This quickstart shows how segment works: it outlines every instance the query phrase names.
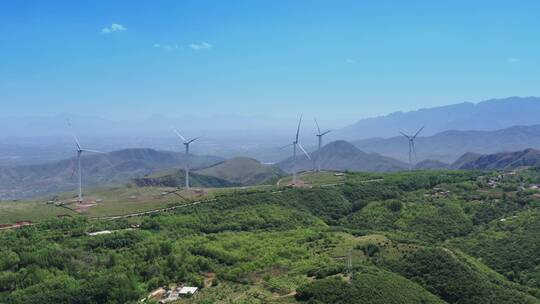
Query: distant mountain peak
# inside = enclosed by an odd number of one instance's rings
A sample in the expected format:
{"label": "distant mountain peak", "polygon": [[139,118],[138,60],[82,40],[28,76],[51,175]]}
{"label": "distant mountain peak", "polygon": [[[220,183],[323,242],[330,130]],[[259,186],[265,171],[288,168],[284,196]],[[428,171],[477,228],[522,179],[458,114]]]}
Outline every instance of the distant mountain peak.
{"label": "distant mountain peak", "polygon": [[350,140],[378,137],[389,137],[398,135],[400,131],[406,131],[415,130],[424,124],[426,128],[421,134],[425,136],[448,130],[494,130],[506,128],[516,125],[527,125],[540,124],[540,116],[535,114],[540,112],[540,97],[509,97],[508,98],[492,99],[476,103],[468,102],[430,108],[426,108],[405,112],[396,112],[383,116],[363,119],[349,126],[335,131],[332,137]]}
{"label": "distant mountain peak", "polygon": [[[351,143],[343,140],[337,140],[329,143],[321,148],[321,165],[322,169],[329,170],[346,171],[344,170],[357,171],[382,172],[397,171],[405,169],[407,165],[397,160],[374,153],[369,154],[362,151]],[[303,154],[298,154],[297,163],[299,170],[312,170],[318,155],[317,150],[310,153],[312,160],[307,159]],[[292,172],[293,168],[292,156],[276,164],[278,167],[287,172]]]}
{"label": "distant mountain peak", "polygon": [[361,153],[365,154],[365,152],[364,152],[359,149],[353,144],[347,141],[343,140],[338,140],[330,142],[321,148],[321,153],[336,153],[342,155],[347,155],[353,153]]}

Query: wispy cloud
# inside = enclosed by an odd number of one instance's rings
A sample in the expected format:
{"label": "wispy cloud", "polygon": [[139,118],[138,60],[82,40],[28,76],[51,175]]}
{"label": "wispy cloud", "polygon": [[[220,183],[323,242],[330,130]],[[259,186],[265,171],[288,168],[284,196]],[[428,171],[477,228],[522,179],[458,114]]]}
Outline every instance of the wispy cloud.
{"label": "wispy cloud", "polygon": [[206,50],[210,49],[214,47],[213,45],[207,42],[202,42],[200,43],[193,43],[189,45],[190,48],[197,51],[200,50]]}
{"label": "wispy cloud", "polygon": [[512,64],[520,62],[520,59],[515,57],[511,57],[507,58],[506,62],[510,64]]}
{"label": "wispy cloud", "polygon": [[155,43],[154,42],[153,47],[156,48],[169,51],[181,49],[180,48],[179,46],[175,44],[176,45],[164,44]]}
{"label": "wispy cloud", "polygon": [[103,28],[101,31],[102,34],[109,34],[115,32],[124,31],[128,30],[127,29],[124,25],[115,23],[114,22],[111,26]]}

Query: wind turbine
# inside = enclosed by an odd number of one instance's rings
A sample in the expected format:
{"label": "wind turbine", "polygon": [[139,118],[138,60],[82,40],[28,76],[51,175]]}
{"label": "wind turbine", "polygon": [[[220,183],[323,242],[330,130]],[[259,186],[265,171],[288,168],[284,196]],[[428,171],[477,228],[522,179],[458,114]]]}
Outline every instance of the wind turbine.
{"label": "wind turbine", "polygon": [[322,137],[328,133],[332,131],[331,130],[327,130],[327,131],[321,133],[321,130],[318,123],[316,119],[315,118],[315,122],[317,127],[318,132],[316,135],[318,139],[317,161],[317,166],[316,171],[319,172],[321,171],[321,153]]}
{"label": "wind turbine", "polygon": [[185,147],[185,169],[184,167],[185,173],[185,188],[188,189],[190,188],[189,179],[189,148],[190,144],[200,138],[198,137],[193,138],[189,140],[188,140],[183,136],[175,129],[172,130],[176,133],[176,134],[182,141]]}
{"label": "wind turbine", "polygon": [[98,151],[96,150],[84,149],[81,145],[76,135],[73,132],[73,137],[75,141],[77,154],[77,164],[78,186],[78,201],[79,203],[83,203],[82,182],[82,175],[81,158],[83,153],[88,152],[88,153],[92,153],[107,154],[104,152]]}
{"label": "wind turbine", "polygon": [[300,148],[307,158],[311,160],[311,158],[304,148],[303,147],[299,142],[299,133],[302,120],[302,116],[301,114],[299,121],[295,138],[292,144],[288,144],[288,145],[282,147],[282,149],[291,146],[293,146],[293,179],[292,184],[296,186],[297,180],[297,168],[296,164],[297,158],[297,147]]}
{"label": "wind turbine", "polygon": [[409,170],[413,170],[412,155],[413,153],[416,162],[416,152],[415,148],[414,141],[418,135],[424,128],[424,126],[423,126],[412,136],[408,135],[402,132],[400,132],[403,136],[407,138],[408,142],[409,151],[408,157],[409,155]]}

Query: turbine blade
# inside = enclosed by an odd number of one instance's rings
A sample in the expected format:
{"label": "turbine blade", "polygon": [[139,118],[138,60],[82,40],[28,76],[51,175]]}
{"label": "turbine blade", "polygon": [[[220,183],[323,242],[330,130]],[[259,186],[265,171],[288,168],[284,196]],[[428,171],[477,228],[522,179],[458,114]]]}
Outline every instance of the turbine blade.
{"label": "turbine blade", "polygon": [[176,134],[184,143],[188,141],[175,129],[172,130],[176,133]]}
{"label": "turbine blade", "polygon": [[423,130],[425,126],[422,126],[415,134],[413,137],[413,139],[415,139],[419,133]]}
{"label": "turbine blade", "polygon": [[80,150],[82,149],[81,145],[77,137],[74,132],[73,128],[69,119],[67,121],[68,129],[69,127],[71,134],[72,132],[72,137],[73,137],[76,144],[77,149]]}
{"label": "turbine blade", "polygon": [[314,118],[317,127],[318,133],[319,134],[321,134],[321,131],[319,125],[316,118],[315,120]]}
{"label": "turbine blade", "polygon": [[400,134],[409,139],[410,139],[410,136],[402,132],[400,132]]}
{"label": "turbine blade", "polygon": [[311,158],[307,152],[300,143],[296,143],[298,144],[298,146],[306,156],[307,158],[311,160]]}
{"label": "turbine blade", "polygon": [[296,134],[295,141],[298,142],[299,133],[302,120],[302,116],[301,114],[299,121]]}
{"label": "turbine blade", "polygon": [[194,138],[188,141],[187,144],[189,144],[195,141],[201,137],[197,137],[195,138]]}
{"label": "turbine blade", "polygon": [[76,135],[74,134],[73,133],[73,137],[75,141],[77,149],[79,150],[83,150],[82,149],[81,145]]}
{"label": "turbine blade", "polygon": [[331,132],[331,130],[328,130],[323,133],[319,135],[323,136]]}

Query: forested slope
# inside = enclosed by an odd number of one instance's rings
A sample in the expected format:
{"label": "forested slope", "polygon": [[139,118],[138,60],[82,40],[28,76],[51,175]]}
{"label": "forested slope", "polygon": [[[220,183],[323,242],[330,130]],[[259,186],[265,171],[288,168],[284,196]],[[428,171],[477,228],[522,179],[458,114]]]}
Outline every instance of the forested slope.
{"label": "forested slope", "polygon": [[[139,218],[140,229],[128,229],[134,220],[96,221],[80,218],[50,220],[38,225],[0,233],[0,303],[134,303],[147,296],[150,291],[170,283],[181,283],[203,287],[199,293],[177,303],[486,303],[540,303],[538,272],[540,260],[537,238],[540,201],[536,190],[527,188],[540,180],[540,174],[534,169],[503,177],[496,173],[469,171],[426,171],[385,174],[354,173],[346,175],[346,183],[342,186],[272,191],[244,191],[218,196],[215,202]],[[109,234],[88,237],[87,232],[105,230],[115,231]],[[498,179],[496,188],[488,187],[488,181]]]}

